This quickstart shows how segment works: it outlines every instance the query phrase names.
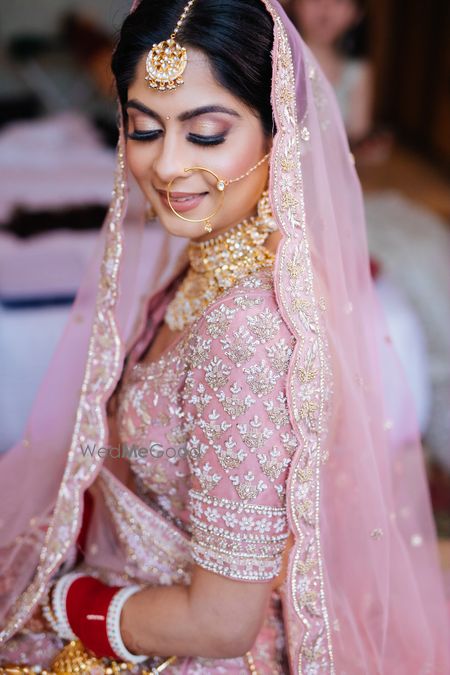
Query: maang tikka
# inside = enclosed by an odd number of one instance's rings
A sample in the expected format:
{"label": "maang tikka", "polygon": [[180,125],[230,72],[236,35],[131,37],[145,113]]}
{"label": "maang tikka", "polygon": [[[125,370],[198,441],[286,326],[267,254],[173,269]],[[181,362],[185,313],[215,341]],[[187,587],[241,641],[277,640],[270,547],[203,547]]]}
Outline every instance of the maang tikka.
{"label": "maang tikka", "polygon": [[155,43],[149,52],[146,61],[146,70],[147,74],[145,78],[149,87],[160,91],[173,90],[184,82],[182,76],[187,64],[187,50],[177,42],[175,38],[183,22],[195,1],[196,0],[189,0],[182,13],[170,38],[157,44]]}

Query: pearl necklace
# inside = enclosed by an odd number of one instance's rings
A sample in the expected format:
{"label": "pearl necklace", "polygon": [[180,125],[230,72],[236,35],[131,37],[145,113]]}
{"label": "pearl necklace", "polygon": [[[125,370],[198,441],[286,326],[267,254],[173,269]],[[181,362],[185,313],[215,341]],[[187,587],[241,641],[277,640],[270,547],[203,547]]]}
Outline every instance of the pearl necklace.
{"label": "pearl necklace", "polygon": [[171,330],[181,330],[199,317],[208,305],[227,289],[235,285],[237,281],[261,268],[273,265],[276,256],[263,245],[270,233],[277,229],[270,207],[268,193],[264,192],[259,200],[257,215],[230,228],[225,232],[203,242],[190,242],[187,249],[190,265],[187,272],[174,297],[167,307],[164,320]]}

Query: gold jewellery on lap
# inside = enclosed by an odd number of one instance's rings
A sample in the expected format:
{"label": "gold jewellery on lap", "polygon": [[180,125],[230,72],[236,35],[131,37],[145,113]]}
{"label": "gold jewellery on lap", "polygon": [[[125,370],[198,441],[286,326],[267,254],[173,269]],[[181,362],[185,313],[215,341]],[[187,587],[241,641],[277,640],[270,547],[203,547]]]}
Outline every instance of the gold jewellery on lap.
{"label": "gold jewellery on lap", "polygon": [[[87,650],[80,640],[70,642],[58,653],[49,669],[45,669],[38,666],[21,666],[11,665],[0,668],[0,675],[34,675],[38,673],[42,675],[69,675],[73,673],[91,675],[115,675],[136,669],[136,664],[115,661],[110,659],[97,657]],[[160,664],[149,669],[142,666],[140,671],[141,675],[157,675],[162,672],[178,658],[175,656],[171,656]]]}
{"label": "gold jewellery on lap", "polygon": [[[35,675],[39,673],[43,675],[70,675],[74,674],[97,675],[123,675],[135,668],[136,664],[99,658],[88,652],[80,641],[76,640],[68,643],[59,653],[54,660],[50,669],[45,669],[38,666],[19,666],[13,665],[0,667],[0,675]],[[178,658],[175,656],[171,656],[160,664],[150,669],[141,666],[141,675],[157,675],[162,672]],[[258,675],[251,652],[247,652],[245,656],[248,672],[253,675]]]}

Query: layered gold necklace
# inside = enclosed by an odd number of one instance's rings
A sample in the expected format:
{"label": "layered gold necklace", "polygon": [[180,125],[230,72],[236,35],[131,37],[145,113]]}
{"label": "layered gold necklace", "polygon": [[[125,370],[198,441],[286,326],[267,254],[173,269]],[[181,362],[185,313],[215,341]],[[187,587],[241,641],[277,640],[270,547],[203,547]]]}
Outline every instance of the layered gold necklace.
{"label": "layered gold necklace", "polygon": [[269,234],[277,229],[271,210],[267,191],[264,191],[258,203],[257,215],[246,220],[230,228],[225,232],[203,242],[190,241],[187,251],[190,263],[188,270],[175,295],[167,307],[164,320],[171,330],[181,330],[199,317],[208,305],[227,289],[235,285],[237,281],[261,268],[273,265],[276,255],[263,246]]}

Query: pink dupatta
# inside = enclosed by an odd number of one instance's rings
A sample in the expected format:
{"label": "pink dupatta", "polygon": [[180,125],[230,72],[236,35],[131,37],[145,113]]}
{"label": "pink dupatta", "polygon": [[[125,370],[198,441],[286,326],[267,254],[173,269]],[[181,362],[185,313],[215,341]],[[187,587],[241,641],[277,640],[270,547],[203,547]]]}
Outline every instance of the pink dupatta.
{"label": "pink dupatta", "polygon": [[[300,446],[291,463],[287,487],[288,520],[294,537],[282,596],[291,673],[364,673],[389,675],[450,674],[449,627],[419,435],[414,410],[397,355],[393,350],[371,280],[361,191],[335,97],[322,72],[276,0],[261,0],[274,20],[272,103],[277,128],[270,168],[270,194],[275,218],[283,235],[275,262],[275,289],[280,312],[297,340],[288,373],[287,395],[290,415]],[[110,210],[65,330],[32,411],[24,438],[0,460],[0,609],[0,644],[16,633],[32,613],[55,571],[69,558],[81,525],[83,494],[99,474],[103,460],[79,452],[80,444],[107,444],[106,403],[122,372],[124,357],[143,319],[145,289],[138,287],[139,245],[143,225],[126,217],[128,184],[124,133],[119,139],[116,181]],[[406,413],[412,421],[407,438],[392,425],[389,401],[383,400],[380,358],[391,364],[390,374],[408,403]],[[173,529],[174,547],[164,562],[170,572],[184,554],[182,541]],[[105,541],[102,558],[118,568],[117,551]]]}

